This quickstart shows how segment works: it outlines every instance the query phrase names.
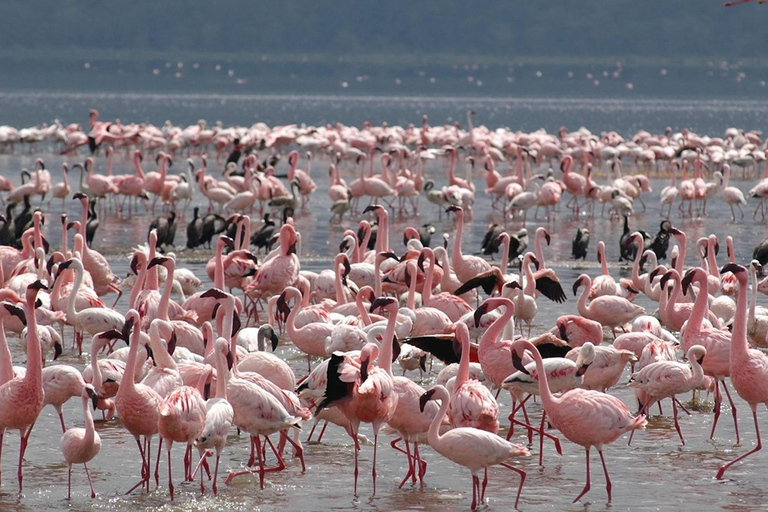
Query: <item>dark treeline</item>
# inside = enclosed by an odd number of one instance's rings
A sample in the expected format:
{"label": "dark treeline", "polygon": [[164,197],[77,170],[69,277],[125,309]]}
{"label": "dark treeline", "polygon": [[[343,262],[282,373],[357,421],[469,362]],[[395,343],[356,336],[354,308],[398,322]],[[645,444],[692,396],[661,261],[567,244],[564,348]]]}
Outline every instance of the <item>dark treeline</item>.
{"label": "dark treeline", "polygon": [[589,0],[559,2],[545,1],[463,0],[415,1],[409,0],[334,0],[325,2],[294,0],[259,1],[251,0],[141,0],[130,2],[106,2],[99,0],[27,0],[23,2],[0,1],[0,50],[7,56],[15,51],[78,50],[299,54],[352,55],[419,55],[588,58],[636,56],[646,58],[763,58],[768,48],[768,6],[748,4],[735,8],[724,8],[720,0]]}

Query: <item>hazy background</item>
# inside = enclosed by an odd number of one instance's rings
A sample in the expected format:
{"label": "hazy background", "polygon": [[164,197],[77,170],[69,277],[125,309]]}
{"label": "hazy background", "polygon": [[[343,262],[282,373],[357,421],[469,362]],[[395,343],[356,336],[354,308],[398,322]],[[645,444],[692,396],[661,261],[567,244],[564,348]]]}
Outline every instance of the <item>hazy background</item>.
{"label": "hazy background", "polygon": [[310,2],[294,0],[266,1],[227,0],[212,2],[169,0],[160,1],[104,2],[93,0],[0,2],[0,90],[137,91],[174,91],[240,93],[475,95],[483,96],[712,97],[728,98],[765,97],[768,78],[768,6],[750,4],[726,9],[719,0],[613,1],[544,2],[500,0],[417,2],[403,0]]}

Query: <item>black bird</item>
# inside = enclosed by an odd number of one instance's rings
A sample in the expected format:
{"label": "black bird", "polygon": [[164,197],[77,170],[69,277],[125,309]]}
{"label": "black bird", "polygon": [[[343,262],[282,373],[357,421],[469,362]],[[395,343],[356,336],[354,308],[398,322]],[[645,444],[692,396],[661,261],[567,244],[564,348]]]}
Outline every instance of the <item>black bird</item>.
{"label": "black bird", "polygon": [[3,224],[0,228],[0,245],[4,245],[11,246],[15,241],[15,222],[13,212],[16,205],[12,203],[7,205],[6,210],[6,214],[4,218]]}
{"label": "black bird", "polygon": [[577,260],[580,259],[585,260],[587,256],[587,252],[589,243],[589,239],[590,233],[588,228],[578,228],[575,236],[572,242],[572,257]]}
{"label": "black bird", "polygon": [[762,265],[760,266],[765,266],[768,261],[768,238],[766,238],[755,247],[752,258],[757,261]]}
{"label": "black bird", "polygon": [[528,231],[524,228],[514,235],[510,235],[509,262],[519,258],[525,253],[528,247]]}
{"label": "black bird", "polygon": [[240,138],[235,138],[233,142],[234,146],[232,151],[229,155],[225,163],[225,166],[231,162],[238,164],[242,154],[242,147],[240,143]]}
{"label": "black bird", "polygon": [[[624,215],[624,226],[622,235],[621,235],[619,243],[620,247],[620,253],[619,262],[624,261],[630,262],[635,259],[638,249],[637,244],[628,242],[632,234],[628,224],[628,216]],[[646,232],[642,230],[636,230],[642,235],[645,240],[644,246],[648,242],[650,238]]]}
{"label": "black bird", "polygon": [[227,221],[217,214],[208,214],[202,217],[199,216],[199,207],[193,208],[193,217],[187,226],[187,248],[192,249],[202,245],[207,245],[210,249],[213,236],[222,233]]}
{"label": "black bird", "polygon": [[242,215],[238,214],[234,214],[224,221],[226,223],[224,231],[225,236],[234,239],[236,238],[238,227],[240,226],[241,231],[241,235],[244,232],[245,227],[240,225],[240,220],[242,219]]}
{"label": "black bird", "polygon": [[669,245],[670,230],[673,228],[669,220],[663,220],[660,224],[660,228],[658,232],[649,244],[649,249],[651,250],[656,254],[657,260],[661,261],[667,258],[667,252]]}
{"label": "black bird", "polygon": [[94,198],[89,204],[88,216],[86,224],[86,241],[89,246],[93,246],[92,245],[96,230],[98,229],[100,222],[97,213],[96,208],[96,204],[97,198]]}
{"label": "black bird", "polygon": [[481,243],[481,254],[486,255],[492,255],[499,251],[498,244],[494,244],[498,237],[505,230],[502,226],[496,223],[491,223],[488,227]]}
{"label": "black bird", "polygon": [[24,207],[22,211],[15,217],[15,227],[14,240],[19,241],[25,230],[32,226],[33,209],[32,209],[29,195],[25,195],[23,199]]}
{"label": "black bird", "polygon": [[263,223],[255,233],[251,237],[251,245],[256,247],[257,252],[262,248],[266,249],[275,233],[276,226],[274,221],[271,218],[270,213],[265,213],[263,219]]}
{"label": "black bird", "polygon": [[150,233],[153,229],[157,229],[157,245],[158,249],[164,246],[173,246],[176,230],[176,213],[172,210],[167,218],[161,217],[154,219],[148,228]]}

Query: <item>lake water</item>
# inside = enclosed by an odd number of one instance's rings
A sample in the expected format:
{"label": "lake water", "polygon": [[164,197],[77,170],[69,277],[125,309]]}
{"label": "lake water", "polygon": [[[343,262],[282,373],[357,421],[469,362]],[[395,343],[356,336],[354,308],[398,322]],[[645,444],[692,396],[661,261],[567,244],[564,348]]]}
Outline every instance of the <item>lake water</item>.
{"label": "lake water", "polygon": [[[53,120],[86,122],[88,108],[99,108],[103,119],[119,117],[124,121],[192,123],[201,118],[226,124],[344,123],[360,124],[365,120],[395,124],[417,123],[426,112],[432,124],[463,121],[468,107],[477,111],[476,123],[525,130],[543,127],[552,132],[563,124],[573,129],[584,124],[594,132],[613,129],[626,136],[641,128],[653,131],[687,126],[702,134],[721,135],[725,127],[760,128],[768,112],[768,102],[656,100],[605,100],[466,98],[168,95],[136,94],[0,93],[0,123],[20,127]],[[681,447],[670,416],[652,417],[646,432],[639,432],[629,448],[626,435],[604,450],[613,482],[613,504],[607,506],[603,477],[596,454],[592,454],[592,490],[579,505],[569,505],[585,483],[583,449],[564,440],[562,458],[546,443],[545,468],[537,467],[537,442],[530,457],[514,462],[529,473],[520,503],[522,510],[596,510],[761,509],[768,498],[763,470],[767,457],[761,452],[730,470],[722,483],[713,479],[719,465],[753,446],[754,432],[746,403],[738,399],[743,444],[737,447],[729,410],[724,411],[714,441],[708,440],[712,419],[711,406],[692,410],[692,417],[681,416],[680,422],[688,444]],[[359,497],[352,496],[352,444],[339,428],[329,428],[322,443],[306,445],[307,472],[301,474],[299,462],[291,459],[287,471],[268,475],[268,487],[259,490],[257,479],[242,477],[229,486],[221,485],[219,497],[199,496],[199,483],[177,485],[177,509],[192,510],[468,510],[472,492],[469,472],[426,448],[422,452],[429,465],[425,489],[396,487],[406,470],[405,458],[388,447],[389,437],[380,438],[377,496],[371,498],[370,470],[372,447],[362,447]],[[170,507],[166,486],[165,457],[161,466],[161,487],[148,494],[122,495],[138,478],[140,461],[134,441],[116,420],[96,424],[103,441],[102,451],[89,466],[99,496],[92,503],[81,466],[73,472],[73,501],[66,502],[66,468],[59,450],[60,427],[53,409],[45,408],[34,429],[25,461],[25,494],[16,494],[15,465],[18,455],[18,434],[9,432],[5,439],[0,507],[12,509],[130,510],[139,507]],[[549,265],[556,269],[567,292],[580,272],[595,275],[600,271],[594,257],[598,239],[606,240],[608,260],[616,263],[622,224],[598,217],[591,221],[562,210],[549,222],[529,216],[526,227],[530,233],[543,224],[553,234],[551,247],[545,250]],[[311,171],[320,188],[313,197],[311,209],[297,213],[296,223],[303,237],[303,269],[318,271],[328,266],[346,227],[356,227],[357,218],[329,224],[327,159],[317,154]],[[754,203],[748,205],[746,220],[732,225],[728,207],[718,197],[709,203],[710,217],[699,219],[671,219],[690,236],[688,265],[694,264],[693,242],[710,233],[735,236],[737,260],[744,264],[768,229],[750,218]],[[151,215],[144,213],[122,220],[112,213],[102,218],[94,246],[108,252],[115,274],[125,276],[129,248],[144,241]],[[488,510],[510,510],[519,478],[500,466],[489,471]],[[438,230],[432,245],[440,241],[440,233],[454,230],[450,219],[439,220],[434,205],[422,200],[420,218],[394,219],[391,240],[396,251],[402,251],[400,234],[404,226],[434,222]],[[35,158],[43,156],[57,183],[63,158],[48,153],[0,155],[0,171],[19,183],[19,169],[33,166]],[[477,250],[488,222],[500,220],[480,191],[463,246],[466,252]],[[656,233],[659,221],[658,193],[667,180],[652,179],[654,192],[645,196],[648,210],[632,217],[632,227]],[[558,315],[576,312],[576,301],[570,297],[563,306],[540,300],[533,333],[550,329]],[[248,439],[233,432],[223,458],[221,472],[242,467],[248,457]],[[570,241],[577,227],[587,224],[591,228],[590,262],[570,263]],[[306,372],[305,360],[284,335],[277,353],[289,361],[299,378]],[[59,202],[43,206],[49,214],[44,230],[55,248],[60,241]],[[177,250],[179,260],[202,277],[209,252]],[[71,400],[64,409],[67,426],[81,423],[80,401]],[[432,162],[425,170],[440,186],[447,181],[444,162]],[[613,393],[634,409],[634,396],[624,377]],[[74,356],[69,338],[61,362],[83,367],[87,359]],[[175,482],[180,480],[182,447],[174,448]],[[114,172],[133,173],[132,163],[120,156]],[[10,339],[16,363],[25,361],[16,339]],[[611,262],[612,275],[629,276],[629,269]],[[502,418],[509,414],[509,397],[500,396]],[[184,224],[178,226],[177,246],[185,246]],[[66,205],[70,217],[79,217],[79,203]],[[420,383],[428,388],[439,366]],[[486,185],[482,176],[474,177],[478,192]],[[124,313],[127,307],[127,293],[116,306]],[[732,183],[747,191],[754,182]],[[650,302],[637,299],[649,311],[656,309]],[[104,157],[96,157],[98,169],[105,169]],[[66,162],[82,161],[83,156],[67,156]],[[518,430],[514,441],[526,442]],[[144,170],[154,170],[148,158]],[[172,172],[179,172],[184,165],[174,165]],[[198,193],[195,204],[205,204]]]}

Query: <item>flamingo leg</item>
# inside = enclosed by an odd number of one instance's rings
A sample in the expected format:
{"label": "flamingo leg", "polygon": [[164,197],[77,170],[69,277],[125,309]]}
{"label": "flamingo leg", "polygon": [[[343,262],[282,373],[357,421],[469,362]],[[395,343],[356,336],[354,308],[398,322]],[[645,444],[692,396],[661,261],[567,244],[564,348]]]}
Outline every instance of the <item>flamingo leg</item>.
{"label": "flamingo leg", "polygon": [[526,472],[523,470],[514,467],[506,463],[501,462],[500,465],[513,471],[517,473],[521,476],[521,481],[517,493],[514,508],[517,509],[518,507],[519,500],[521,493],[526,477]]}
{"label": "flamingo leg", "polygon": [[757,440],[757,444],[754,449],[747,452],[728,463],[720,467],[716,476],[717,479],[722,479],[724,472],[737,462],[758,451],[762,448],[761,436],[760,436],[756,405],[751,405],[756,431]]}
{"label": "flamingo leg", "polygon": [[488,481],[487,468],[488,467],[484,468],[484,476],[482,482],[481,490],[480,495],[480,499],[481,503],[484,503],[485,499],[485,493]]}
{"label": "flamingo leg", "polygon": [[328,422],[326,421],[323,426],[317,440],[318,444],[322,439],[328,425]]}
{"label": "flamingo leg", "polygon": [[174,500],[174,489],[172,477],[171,458],[171,446],[172,444],[169,440],[167,449],[168,465],[168,483],[170,494],[170,498],[173,503]]}
{"label": "flamingo leg", "polygon": [[18,470],[18,474],[19,492],[23,491],[22,490],[22,483],[23,479],[22,468],[23,458],[28,444],[28,440],[32,430],[34,423],[27,429],[26,433],[22,433],[21,436],[20,448]]}
{"label": "flamingo leg", "polygon": [[[159,464],[161,453],[162,446],[163,442],[163,437],[159,438],[158,450],[156,459],[155,472],[154,474],[156,483],[156,487],[159,486]],[[148,484],[149,486],[149,481]]]}
{"label": "flamingo leg", "polygon": [[472,476],[473,484],[473,495],[471,507],[471,510],[475,510],[477,507],[477,496],[479,493],[479,485],[480,487],[479,477],[475,475]]}
{"label": "flamingo leg", "polygon": [[606,479],[606,487],[608,498],[608,502],[611,503],[611,495],[612,485],[604,458],[602,450],[598,450]]}
{"label": "flamingo leg", "polygon": [[689,416],[691,415],[690,411],[675,397],[674,396],[673,401],[677,403],[678,407],[681,409]]}
{"label": "flamingo leg", "polygon": [[71,500],[71,478],[72,468],[71,464],[68,464],[68,487],[67,500]]}
{"label": "flamingo leg", "polygon": [[736,444],[740,444],[740,438],[738,426],[737,412],[736,407],[731,395],[725,382],[723,381],[722,385],[731,406],[734,421],[734,425],[736,436]]}
{"label": "flamingo leg", "polygon": [[573,502],[574,503],[578,502],[591,488],[590,465],[589,457],[590,453],[590,447],[585,448],[586,456],[586,483],[583,489]]}
{"label": "flamingo leg", "polygon": [[416,462],[419,466],[419,475],[420,487],[423,491],[424,483],[424,477],[426,473],[427,469],[427,462],[421,459],[419,449],[419,443],[415,441],[414,446],[414,453]]}
{"label": "flamingo leg", "polygon": [[[304,456],[304,452],[303,448],[300,443],[291,439],[285,431],[280,432],[281,437],[284,437],[287,442],[291,444],[295,448],[296,456],[299,457],[302,467],[302,472],[306,471],[305,461]],[[271,447],[271,441],[267,438],[267,439]]]}
{"label": "flamingo leg", "polygon": [[714,418],[712,428],[710,435],[710,439],[714,438],[714,434],[716,427],[720,414],[721,405],[722,399],[720,388],[720,381],[716,379],[715,384],[715,395],[714,414]]}
{"label": "flamingo leg", "polygon": [[685,445],[685,441],[680,428],[678,420],[678,411],[677,404],[674,398],[674,396],[672,401],[673,407],[673,414],[675,426],[677,432],[680,438],[683,445]]}
{"label": "flamingo leg", "polygon": [[[147,466],[145,454],[145,450],[138,436],[135,437],[142,459],[141,474],[141,480],[124,494],[129,494],[139,487],[144,485],[147,477],[146,476],[147,473],[146,468]],[[145,442],[146,444],[146,437]]]}

